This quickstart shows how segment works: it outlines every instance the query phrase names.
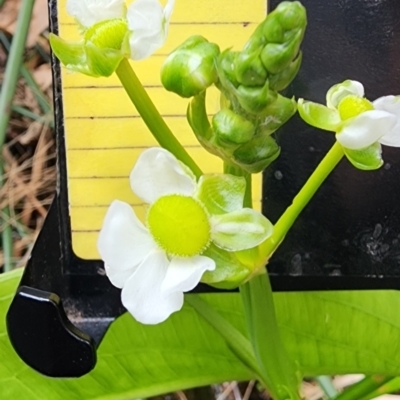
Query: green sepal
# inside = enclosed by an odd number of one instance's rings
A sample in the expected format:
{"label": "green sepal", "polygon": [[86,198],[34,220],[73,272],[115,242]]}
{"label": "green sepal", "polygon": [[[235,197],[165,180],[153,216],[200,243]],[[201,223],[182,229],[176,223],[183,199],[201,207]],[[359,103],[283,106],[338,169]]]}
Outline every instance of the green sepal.
{"label": "green sepal", "polygon": [[263,115],[265,117],[257,132],[262,132],[267,134],[271,134],[281,127],[284,124],[296,113],[297,107],[297,101],[293,98],[289,98],[282,96],[278,94],[276,100],[265,109]]}
{"label": "green sepal", "polygon": [[249,173],[258,173],[262,171],[272,163],[280,154],[280,148],[271,136],[259,135],[254,137],[251,141],[239,147],[233,154],[233,161]]}
{"label": "green sepal", "polygon": [[99,48],[90,42],[87,42],[84,46],[87,57],[87,63],[92,76],[101,77],[101,76],[108,77],[112,75],[117,68],[120,63],[125,56],[122,52],[117,50],[111,49],[103,49]]}
{"label": "green sepal", "polygon": [[289,66],[280,72],[269,76],[269,81],[270,89],[277,91],[281,91],[285,89],[293,80],[296,76],[300,68],[302,61],[302,52],[300,51],[298,55],[289,65]]}
{"label": "green sepal", "polygon": [[217,61],[217,73],[218,71],[218,66],[220,70],[219,79],[223,80],[222,84],[225,88],[227,81],[236,88],[239,84],[236,78],[236,73],[235,69],[236,59],[240,52],[233,52],[228,49],[223,52],[220,56]]}
{"label": "green sepal", "polygon": [[212,215],[210,219],[212,224],[212,230],[211,234],[212,240],[218,247],[228,251],[238,251],[252,248],[257,246],[268,238],[272,234],[273,226],[271,222],[259,212],[249,208],[243,208],[232,212],[218,215]]}
{"label": "green sepal", "polygon": [[238,260],[234,252],[230,252],[223,250],[212,244],[211,244],[206,251],[201,255],[209,257],[215,261],[216,267],[214,271],[206,271],[203,275],[201,281],[202,282],[219,289],[224,289],[228,290],[236,288],[249,279],[253,271]]}
{"label": "green sepal", "polygon": [[298,102],[298,111],[301,117],[304,121],[310,125],[320,129],[336,132],[342,122],[340,116],[339,112],[335,109],[329,108],[321,104],[316,103],[299,99]]}
{"label": "green sepal", "polygon": [[69,69],[81,72],[83,70],[89,71],[88,67],[86,64],[86,55],[84,51],[83,42],[77,43],[68,42],[56,35],[50,32],[49,36],[49,40],[52,50],[54,54],[61,62],[64,65]]}
{"label": "green sepal", "polygon": [[236,91],[236,96],[238,101],[243,109],[250,113],[257,114],[262,113],[267,106],[274,101],[276,97],[276,93],[269,90],[269,83],[267,80],[264,85],[260,87],[250,87],[242,85],[239,86]]}
{"label": "green sepal", "polygon": [[296,58],[298,54],[300,46],[304,33],[303,31],[298,31],[293,39],[288,42],[280,43],[270,43],[265,46],[262,51],[260,56],[263,64],[269,73],[275,74],[280,72],[291,64],[292,60]]}
{"label": "green sepal", "polygon": [[218,78],[215,66],[215,60],[218,56],[220,52],[219,48],[216,44],[209,42],[202,36],[197,35],[189,38],[169,55],[162,66],[161,73],[161,81],[163,85],[167,90],[175,93],[184,98],[189,98],[199,94],[216,82]]}
{"label": "green sepal", "polygon": [[246,182],[244,178],[228,174],[217,174],[213,175],[204,175],[200,178],[196,194],[196,198],[200,200],[207,210],[210,215],[217,215],[229,213],[237,210],[242,209],[246,186]]}
{"label": "green sepal", "polygon": [[380,143],[377,142],[366,148],[359,150],[353,150],[342,147],[346,156],[353,166],[361,170],[374,170],[378,169],[383,165],[383,161],[381,155],[382,151]]}
{"label": "green sepal", "polygon": [[224,143],[236,145],[245,143],[253,137],[255,132],[255,127],[253,123],[229,109],[222,109],[212,118],[212,124],[217,140]]}
{"label": "green sepal", "polygon": [[235,67],[236,80],[241,84],[247,86],[262,86],[264,85],[268,75],[267,71],[263,65],[259,56],[260,54],[260,50],[253,52],[248,52],[244,51],[240,52],[236,58]]}

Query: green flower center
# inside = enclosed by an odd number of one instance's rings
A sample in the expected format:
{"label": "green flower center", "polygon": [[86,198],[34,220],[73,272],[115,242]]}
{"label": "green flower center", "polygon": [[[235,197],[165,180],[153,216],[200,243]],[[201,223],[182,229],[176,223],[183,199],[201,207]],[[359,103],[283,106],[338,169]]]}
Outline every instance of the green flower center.
{"label": "green flower center", "polygon": [[125,19],[118,18],[102,21],[95,24],[89,28],[85,31],[84,38],[85,42],[89,41],[99,48],[103,49],[107,49],[121,50],[124,39],[126,34],[128,30],[127,22]]}
{"label": "green flower center", "polygon": [[200,254],[206,249],[210,242],[210,231],[211,229],[207,213],[201,204],[193,198],[175,194],[161,197],[153,203],[148,212],[147,219],[147,225],[149,230],[157,244],[169,254],[184,257],[191,257]]}
{"label": "green flower center", "polygon": [[338,109],[339,113],[342,120],[346,120],[354,117],[366,111],[374,110],[374,108],[371,102],[364,98],[361,98],[354,95],[348,95],[339,102]]}

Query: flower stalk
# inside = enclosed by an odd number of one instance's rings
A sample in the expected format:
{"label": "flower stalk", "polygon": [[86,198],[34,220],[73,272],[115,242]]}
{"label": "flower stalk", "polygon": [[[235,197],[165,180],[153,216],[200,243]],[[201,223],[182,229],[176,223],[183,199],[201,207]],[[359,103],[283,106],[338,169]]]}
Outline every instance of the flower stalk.
{"label": "flower stalk", "polygon": [[[246,323],[250,339],[259,368],[263,383],[274,399],[279,400],[300,400],[298,389],[299,379],[294,366],[288,355],[281,339],[276,317],[272,290],[268,273],[265,273],[252,278],[251,280],[240,286],[240,293],[242,298],[245,314]],[[228,164],[224,164],[224,171],[232,174],[244,176],[247,184],[247,189],[244,204],[245,207],[252,207],[251,196],[251,174],[233,165]]]}
{"label": "flower stalk", "polygon": [[128,60],[124,58],[115,71],[126,91],[129,97],[152,134],[161,147],[169,151],[190,168],[197,178],[201,176],[203,172],[180,143],[167,125],[137,77]]}
{"label": "flower stalk", "polygon": [[332,147],[320,163],[302,188],[293,200],[292,204],[287,208],[274,226],[273,234],[261,245],[262,251],[266,257],[266,261],[269,259],[281,243],[299,215],[314,195],[321,185],[344,156],[344,152],[342,146],[336,141]]}

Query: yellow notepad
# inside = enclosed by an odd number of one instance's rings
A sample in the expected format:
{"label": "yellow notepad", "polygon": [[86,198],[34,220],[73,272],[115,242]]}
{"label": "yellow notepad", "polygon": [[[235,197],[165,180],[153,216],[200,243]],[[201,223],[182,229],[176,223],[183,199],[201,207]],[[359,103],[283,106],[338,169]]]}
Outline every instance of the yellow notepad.
{"label": "yellow notepad", "polygon": [[[131,191],[128,178],[138,156],[143,149],[157,144],[136,111],[115,75],[109,78],[93,78],[62,69],[62,83],[68,179],[69,208],[71,223],[73,252],[79,257],[85,259],[99,259],[96,244],[98,233],[108,206],[115,199],[126,201],[134,207],[137,214],[143,220],[146,210],[144,205]],[[198,143],[185,118],[188,101],[164,90],[160,83],[159,72],[165,56],[192,34],[199,34],[218,44],[222,50],[229,47],[239,50],[266,13],[266,0],[176,0],[166,44],[149,59],[131,63],[134,69],[169,126],[205,173],[222,172],[222,161],[206,152]],[[66,0],[59,0],[59,32],[61,37],[67,40],[80,40],[77,24],[66,12]],[[253,177],[253,201],[255,209],[261,209],[261,173]],[[208,113],[213,114],[219,110],[219,98],[216,89],[208,97]]]}

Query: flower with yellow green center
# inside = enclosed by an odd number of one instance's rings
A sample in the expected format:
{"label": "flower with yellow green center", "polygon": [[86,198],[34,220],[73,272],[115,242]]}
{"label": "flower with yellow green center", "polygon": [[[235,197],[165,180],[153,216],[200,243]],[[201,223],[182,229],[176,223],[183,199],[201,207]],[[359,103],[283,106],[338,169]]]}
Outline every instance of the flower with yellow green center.
{"label": "flower with yellow green center", "polygon": [[383,162],[381,156],[381,144],[400,148],[400,96],[384,96],[372,102],[364,97],[364,87],[360,82],[347,80],[342,83],[335,85],[328,90],[326,97],[327,106],[299,99],[298,104],[298,111],[304,121],[317,128],[335,132],[337,141],[341,144],[347,157],[354,166],[361,169],[375,169],[380,167]]}
{"label": "flower with yellow green center", "polygon": [[74,17],[82,29],[83,33],[83,40],[78,43],[67,42],[54,34],[50,34],[50,42],[53,52],[68,69],[92,76],[110,76],[115,70],[123,58],[127,57],[137,61],[148,57],[164,44],[167,35],[169,23],[175,0],[168,0],[164,9],[157,0],[136,0],[127,8],[125,4],[125,0],[67,0],[67,12]]}
{"label": "flower with yellow green center", "polygon": [[105,264],[106,273],[113,285],[122,289],[122,302],[129,312],[140,322],[147,324],[155,324],[164,321],[172,313],[181,309],[184,297],[183,293],[192,290],[199,282],[206,271],[215,271],[216,261],[202,253],[215,253],[216,249],[231,252],[252,249],[269,237],[272,232],[272,224],[259,212],[243,207],[245,184],[244,178],[230,175],[216,175],[202,176],[198,182],[190,170],[165,149],[151,148],[142,153],[134,167],[130,176],[131,188],[140,199],[149,204],[145,224],[141,223],[129,204],[115,200],[108,209],[98,240],[98,250]]}

